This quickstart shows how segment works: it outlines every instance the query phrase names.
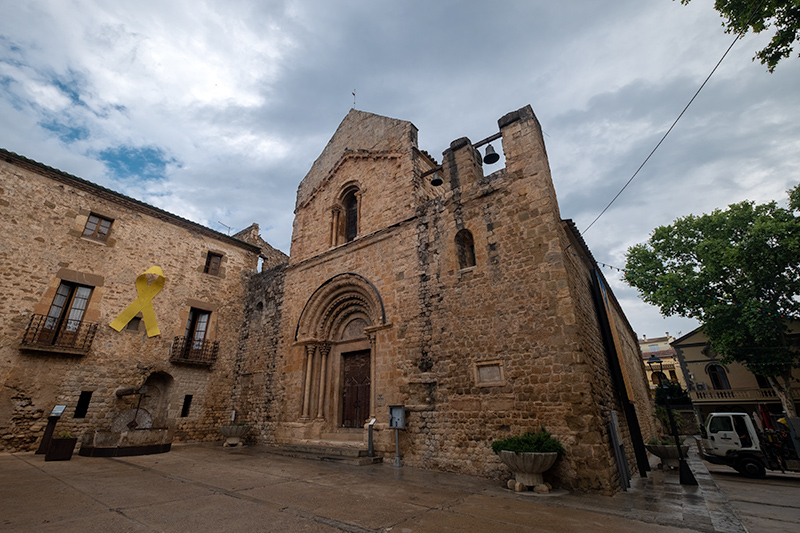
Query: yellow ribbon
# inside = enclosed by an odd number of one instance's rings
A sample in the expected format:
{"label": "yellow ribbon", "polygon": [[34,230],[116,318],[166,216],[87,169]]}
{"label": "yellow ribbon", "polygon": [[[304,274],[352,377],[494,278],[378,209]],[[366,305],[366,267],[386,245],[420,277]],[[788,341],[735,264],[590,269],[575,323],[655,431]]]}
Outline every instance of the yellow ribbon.
{"label": "yellow ribbon", "polygon": [[[158,327],[155,312],[152,303],[152,299],[163,289],[165,282],[165,278],[162,269],[157,266],[153,266],[137,277],[136,281],[137,299],[128,306],[109,326],[120,332],[141,310],[148,337],[160,335],[160,331]],[[158,277],[152,284],[148,284],[147,279],[147,274],[153,274]]]}

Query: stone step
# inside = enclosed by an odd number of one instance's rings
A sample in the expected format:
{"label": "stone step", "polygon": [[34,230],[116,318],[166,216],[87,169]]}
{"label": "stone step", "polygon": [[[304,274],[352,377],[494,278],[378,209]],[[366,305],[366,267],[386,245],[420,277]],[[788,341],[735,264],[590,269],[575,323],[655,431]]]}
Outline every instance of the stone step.
{"label": "stone step", "polygon": [[269,452],[281,455],[316,460],[337,462],[359,466],[383,462],[381,457],[368,457],[368,450],[344,442],[339,444],[327,443],[315,443],[287,444],[277,447],[272,447],[268,448]]}
{"label": "stone step", "polygon": [[365,431],[361,429],[350,431],[344,431],[333,433],[324,433],[322,436],[322,440],[327,441],[337,441],[360,442],[364,442]]}

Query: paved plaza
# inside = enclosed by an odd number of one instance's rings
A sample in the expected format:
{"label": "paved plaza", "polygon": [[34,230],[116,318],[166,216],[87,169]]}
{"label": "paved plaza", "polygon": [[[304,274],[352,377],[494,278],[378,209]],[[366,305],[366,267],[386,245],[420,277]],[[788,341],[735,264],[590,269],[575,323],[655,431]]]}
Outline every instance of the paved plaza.
{"label": "paved plaza", "polygon": [[651,472],[647,478],[634,477],[631,490],[611,497],[591,494],[568,494],[561,491],[548,495],[509,492],[499,481],[383,464],[360,467],[281,456],[261,447],[226,449],[217,444],[177,445],[167,454],[119,458],[91,458],[76,456],[66,462],[45,462],[42,455],[19,453],[0,455],[0,531],[120,532],[277,531],[390,531],[394,532],[529,531],[638,532],[661,533],[691,530],[735,532],[746,531],[701,461],[695,455],[690,461],[700,486],[681,487],[675,473]]}

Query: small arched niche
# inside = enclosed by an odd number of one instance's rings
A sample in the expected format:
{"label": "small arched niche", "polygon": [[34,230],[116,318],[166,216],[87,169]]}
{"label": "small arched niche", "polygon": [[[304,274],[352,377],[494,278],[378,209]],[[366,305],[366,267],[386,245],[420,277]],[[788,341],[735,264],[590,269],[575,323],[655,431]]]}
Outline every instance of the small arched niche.
{"label": "small arched niche", "polygon": [[474,267],[476,263],[473,234],[469,230],[465,229],[461,229],[455,236],[455,243],[456,253],[459,269]]}

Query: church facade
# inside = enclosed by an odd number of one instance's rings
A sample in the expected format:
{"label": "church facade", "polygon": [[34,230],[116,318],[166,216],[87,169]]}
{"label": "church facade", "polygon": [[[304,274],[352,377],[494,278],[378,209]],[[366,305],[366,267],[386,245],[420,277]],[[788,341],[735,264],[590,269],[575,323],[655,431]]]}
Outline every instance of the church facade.
{"label": "church facade", "polygon": [[[366,439],[365,423],[374,418],[375,446],[386,457],[395,454],[395,434],[389,426],[389,406],[403,406],[408,427],[398,437],[404,464],[490,476],[500,475],[506,470],[490,450],[490,441],[543,427],[561,439],[567,449],[553,477],[574,489],[613,490],[619,483],[619,465],[613,451],[611,431],[617,432],[631,464],[645,469],[641,434],[652,431],[648,390],[635,336],[573,224],[560,218],[540,126],[529,105],[498,120],[506,167],[487,175],[476,145],[461,137],[444,152],[441,164],[417,147],[417,129],[409,122],[351,110],[298,188],[290,263],[255,277],[249,291],[244,364],[240,377],[242,411],[253,413],[259,440],[277,445],[305,442],[335,443]],[[430,184],[434,174],[444,182],[439,187]],[[610,430],[612,418],[621,422]]]}
{"label": "church facade", "polygon": [[[500,478],[507,471],[490,449],[491,441],[543,427],[562,441],[566,450],[551,476],[565,489],[618,491],[631,471],[647,469],[642,440],[653,432],[649,393],[637,339],[574,224],[561,218],[539,123],[529,106],[500,117],[497,133],[475,144],[465,137],[453,141],[440,162],[417,147],[417,130],[412,123],[351,109],[298,188],[290,257],[286,260],[259,239],[256,226],[230,238],[101,189],[57,180],[56,188],[23,158],[6,157],[3,180],[26,171],[42,182],[24,194],[27,200],[62,212],[66,234],[75,233],[76,244],[61,237],[41,242],[41,257],[51,250],[54,258],[26,271],[18,257],[6,255],[6,272],[21,270],[37,287],[4,310],[2,379],[7,390],[37,392],[0,399],[2,417],[26,422],[0,425],[5,449],[22,449],[36,441],[51,403],[66,403],[74,414],[89,380],[97,381],[88,419],[68,421],[85,442],[130,411],[137,394],[151,403],[176,440],[215,440],[215,428],[231,416],[252,426],[249,441],[279,447],[318,443],[328,446],[365,444],[370,420],[378,454],[390,458],[395,454],[395,432],[389,425],[390,406],[405,413],[406,428],[399,432],[399,449],[404,465]],[[97,321],[96,339],[84,353],[70,359],[25,347],[26,323],[32,314],[49,317],[63,284],[93,287],[84,315]],[[150,300],[166,334],[151,337],[148,323],[127,339],[110,326],[142,289],[158,281],[153,265],[162,268],[165,287]],[[190,359],[198,323],[219,343],[213,363],[200,368],[171,358],[176,346]],[[506,165],[491,173],[477,149],[494,140],[501,142]],[[114,245],[95,243],[98,230],[87,236],[91,216],[108,221]],[[181,419],[187,395],[195,399],[194,423]],[[169,387],[158,402],[145,389],[149,378],[151,390]],[[4,204],[6,227],[14,228],[12,206]],[[21,247],[40,229],[10,244]],[[267,258],[261,273],[255,266],[258,257]],[[6,199],[19,193],[4,184]]]}

